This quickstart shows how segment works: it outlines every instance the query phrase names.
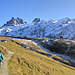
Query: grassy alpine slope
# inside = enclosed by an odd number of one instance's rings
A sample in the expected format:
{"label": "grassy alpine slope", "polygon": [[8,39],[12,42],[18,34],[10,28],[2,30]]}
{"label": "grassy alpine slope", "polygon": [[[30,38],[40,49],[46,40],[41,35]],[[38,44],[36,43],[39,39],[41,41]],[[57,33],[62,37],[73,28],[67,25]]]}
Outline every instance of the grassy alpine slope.
{"label": "grassy alpine slope", "polygon": [[[0,45],[4,46],[7,50],[14,52],[15,52],[15,53],[9,61],[8,65],[9,69],[8,68],[9,72],[9,75],[75,75],[75,68],[72,68],[72,67],[59,62],[50,58],[45,55],[42,55],[33,51],[29,50],[31,49],[23,48],[21,45],[21,43],[17,43],[19,44],[15,43],[17,42],[11,41],[11,39],[0,37],[0,40],[7,40],[7,42],[0,42]],[[36,46],[38,49],[42,49],[40,48]],[[4,49],[3,50],[4,52]]]}

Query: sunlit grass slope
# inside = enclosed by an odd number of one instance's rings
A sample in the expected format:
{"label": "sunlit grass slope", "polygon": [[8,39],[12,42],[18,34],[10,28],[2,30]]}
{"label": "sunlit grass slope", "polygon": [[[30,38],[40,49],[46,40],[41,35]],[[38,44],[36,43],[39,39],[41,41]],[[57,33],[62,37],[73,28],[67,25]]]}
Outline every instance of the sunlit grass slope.
{"label": "sunlit grass slope", "polygon": [[15,53],[9,61],[8,65],[9,69],[9,75],[75,75],[75,70],[72,70],[75,68],[71,69],[67,67],[70,67],[66,65],[52,59],[44,55],[42,55],[33,51],[30,50],[22,47],[20,44],[16,44],[16,43],[11,41],[11,39],[0,37],[0,39],[8,40],[7,41],[7,43],[3,42],[0,42],[0,45],[2,45],[7,48],[7,50],[15,52]]}

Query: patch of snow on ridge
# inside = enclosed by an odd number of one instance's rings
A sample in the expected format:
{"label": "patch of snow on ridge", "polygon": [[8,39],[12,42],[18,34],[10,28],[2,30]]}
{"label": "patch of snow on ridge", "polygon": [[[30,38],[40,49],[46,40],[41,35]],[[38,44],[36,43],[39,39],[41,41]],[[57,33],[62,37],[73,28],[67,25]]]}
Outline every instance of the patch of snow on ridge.
{"label": "patch of snow on ridge", "polygon": [[1,30],[0,28],[0,34],[3,29],[4,31],[4,29],[3,27]]}
{"label": "patch of snow on ridge", "polygon": [[13,29],[7,28],[9,29],[5,32],[9,32]]}

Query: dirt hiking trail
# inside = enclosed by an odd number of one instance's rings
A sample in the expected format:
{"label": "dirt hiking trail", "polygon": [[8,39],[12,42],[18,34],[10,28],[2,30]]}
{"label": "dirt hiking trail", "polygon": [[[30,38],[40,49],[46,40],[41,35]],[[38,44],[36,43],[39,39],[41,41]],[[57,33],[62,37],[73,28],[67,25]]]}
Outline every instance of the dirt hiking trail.
{"label": "dirt hiking trail", "polygon": [[0,75],[8,75],[9,71],[8,73],[8,62],[10,58],[11,58],[14,53],[15,52],[10,52],[9,50],[9,54],[4,56],[4,61],[3,59],[4,63],[4,65],[2,62],[1,66]]}

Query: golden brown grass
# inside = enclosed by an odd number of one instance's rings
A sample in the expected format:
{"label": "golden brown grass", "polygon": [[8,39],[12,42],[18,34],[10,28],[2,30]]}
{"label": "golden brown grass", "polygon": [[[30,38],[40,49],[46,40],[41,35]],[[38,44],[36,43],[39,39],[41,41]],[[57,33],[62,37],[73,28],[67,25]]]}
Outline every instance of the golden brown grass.
{"label": "golden brown grass", "polygon": [[23,44],[22,43],[26,45],[30,46],[37,50],[44,51],[42,49],[31,41],[26,40],[15,39],[13,40],[19,43],[19,44]]}
{"label": "golden brown grass", "polygon": [[42,55],[33,51],[32,51],[28,49],[23,48],[21,45],[16,44],[16,43],[11,41],[11,39],[5,38],[0,37],[0,39],[4,39],[8,41],[7,43],[3,42],[0,43],[2,45],[8,49],[6,50],[9,50],[15,52],[15,53],[9,61],[8,65],[9,69],[9,73],[10,71],[9,75],[75,75],[75,70],[71,70],[75,68],[70,67],[72,68],[71,69],[69,68],[70,66],[63,64],[48,57],[44,55]]}
{"label": "golden brown grass", "polygon": [[3,55],[7,55],[8,53],[7,48],[2,45],[0,40],[0,49],[2,54],[3,52]]}

